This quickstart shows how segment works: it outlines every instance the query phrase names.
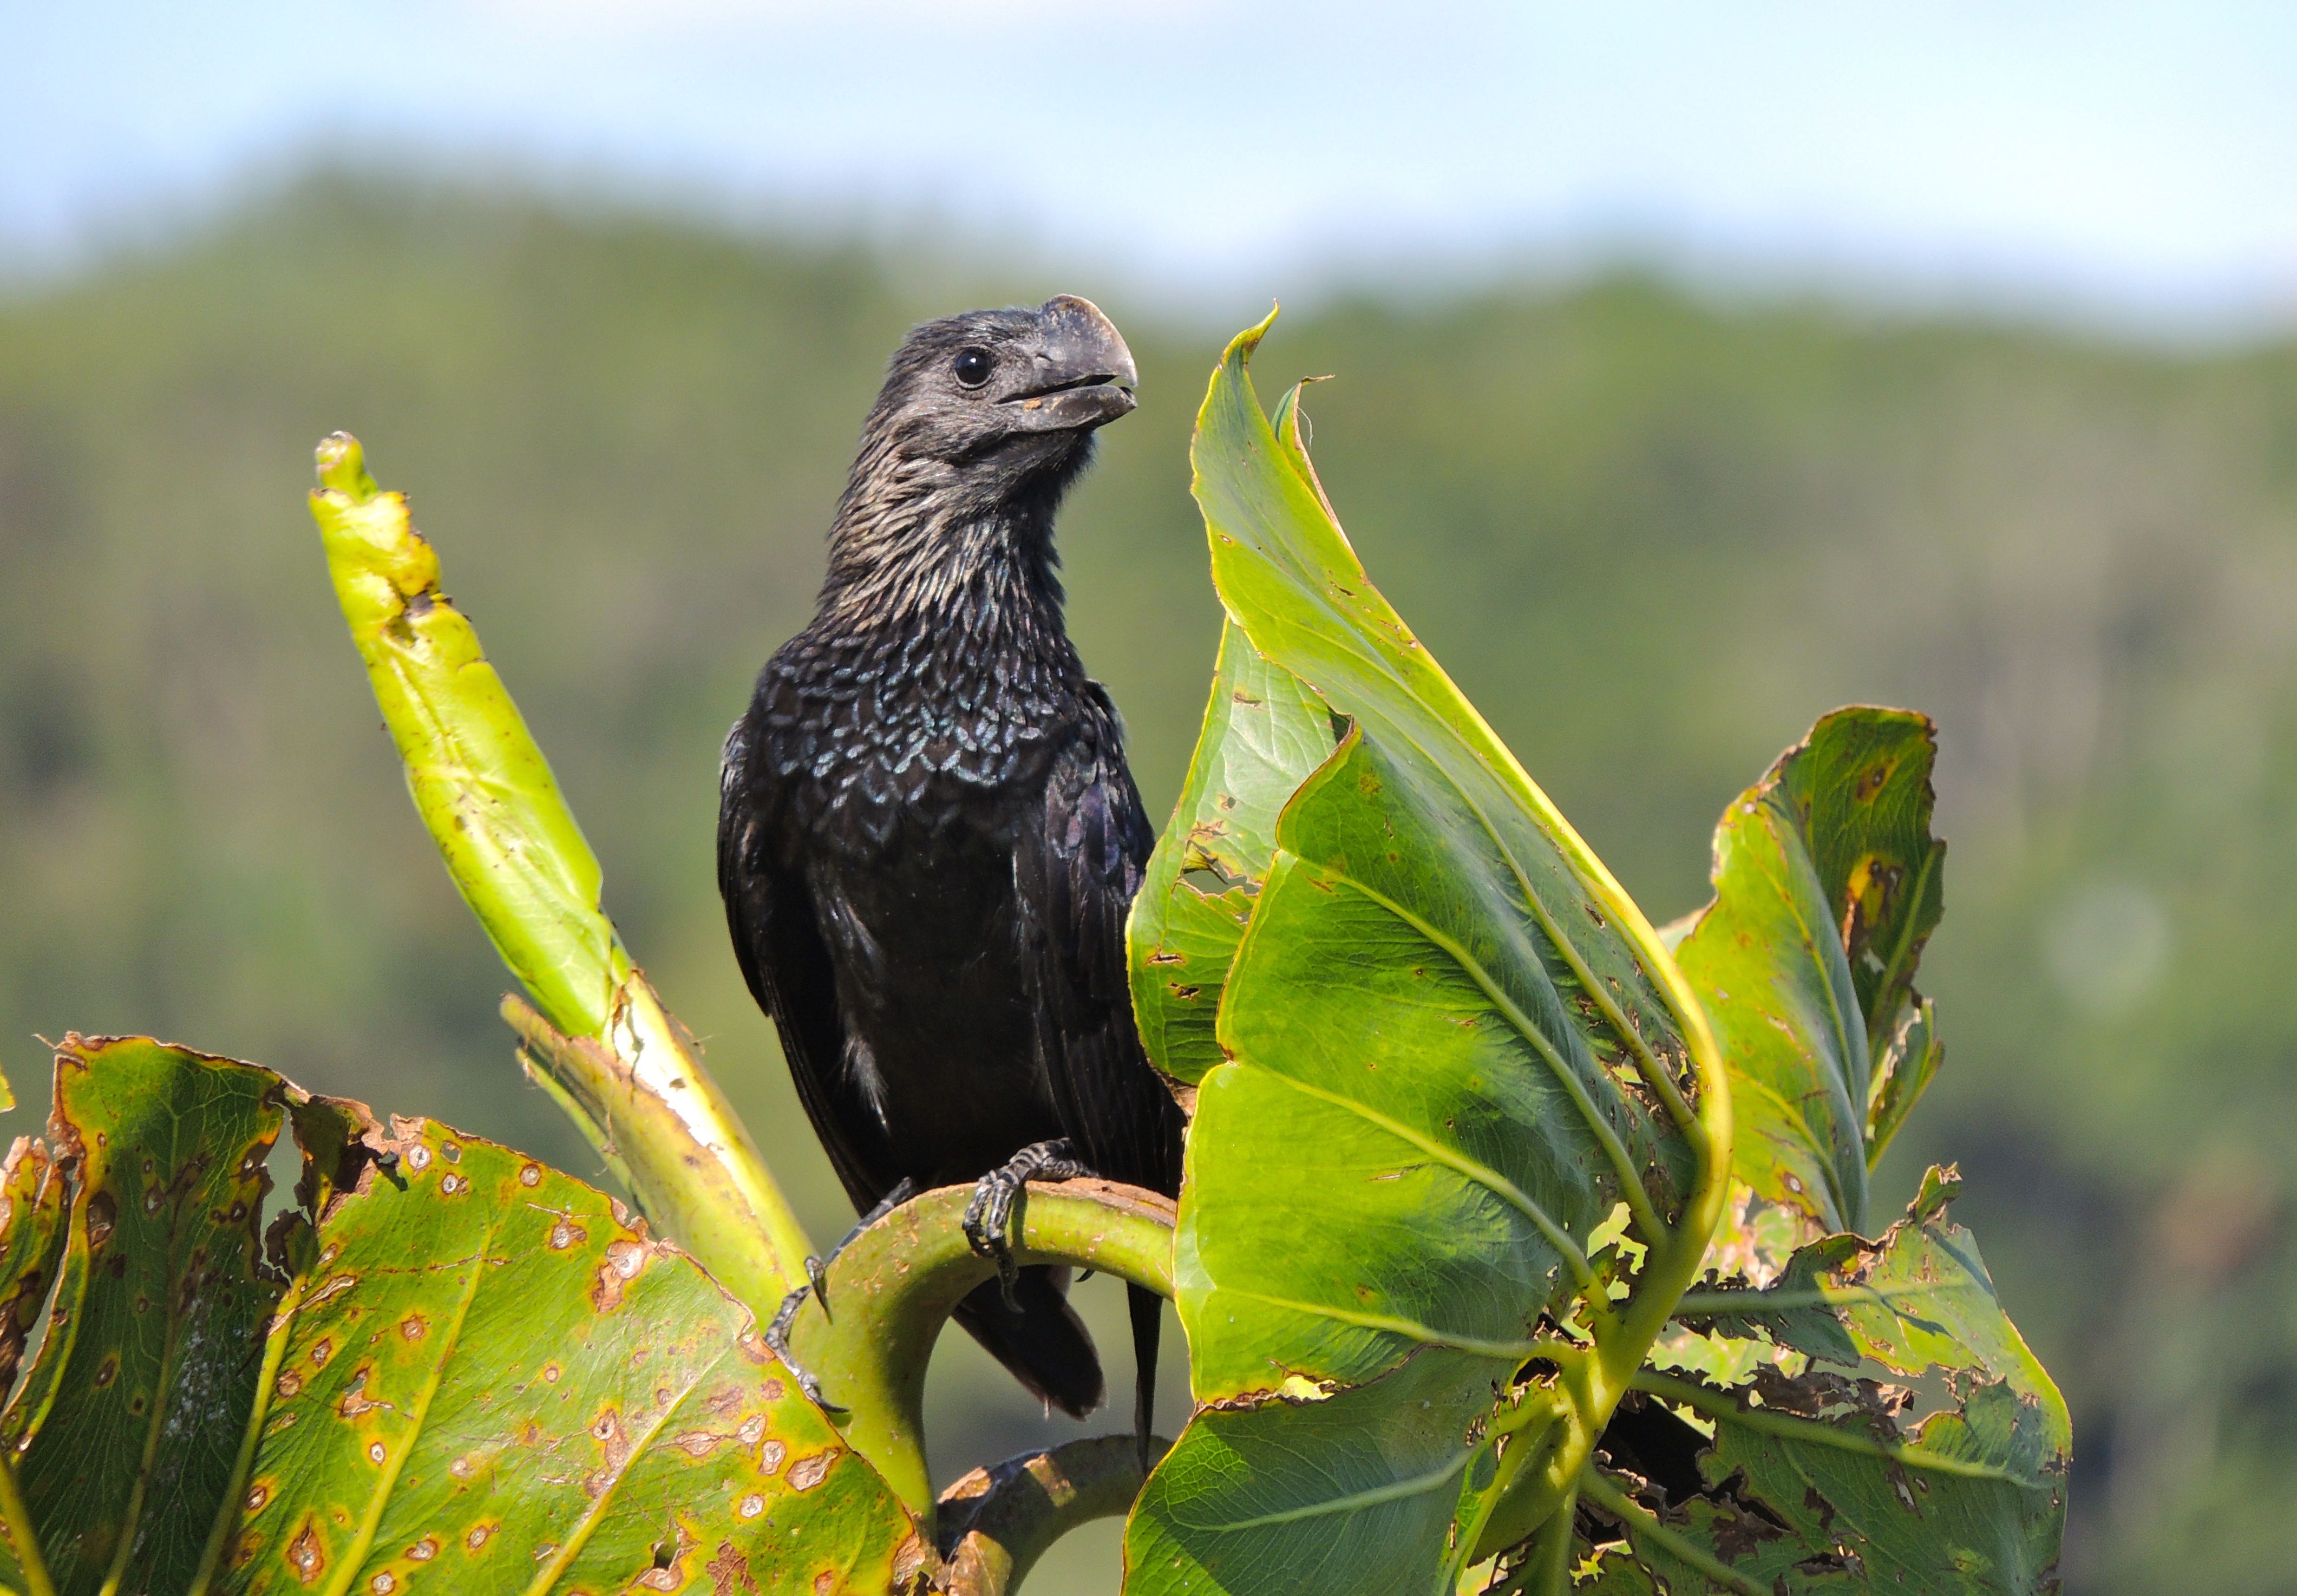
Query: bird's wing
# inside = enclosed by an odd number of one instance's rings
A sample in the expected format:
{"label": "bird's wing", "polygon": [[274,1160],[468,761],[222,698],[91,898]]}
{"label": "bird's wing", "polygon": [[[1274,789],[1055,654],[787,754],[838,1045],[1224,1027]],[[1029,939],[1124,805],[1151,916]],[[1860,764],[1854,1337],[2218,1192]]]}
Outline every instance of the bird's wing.
{"label": "bird's wing", "polygon": [[1089,720],[1056,757],[1047,788],[1041,826],[1024,828],[1016,856],[1016,883],[1026,920],[1041,1056],[1064,1129],[1086,1162],[1108,1178],[1175,1194],[1180,1174],[1180,1115],[1176,1106],[1145,1059],[1132,1018],[1126,971],[1124,926],[1155,838],[1124,761],[1113,712]]}
{"label": "bird's wing", "polygon": [[728,738],[721,772],[721,805],[718,840],[719,881],[737,960],[754,1000],[773,1018],[803,1105],[857,1212],[870,1208],[890,1186],[870,1169],[865,1149],[855,1141],[836,1097],[848,1038],[837,1000],[834,966],[819,930],[813,898],[802,871],[786,866],[776,843],[782,818],[769,761],[750,759],[742,723]]}

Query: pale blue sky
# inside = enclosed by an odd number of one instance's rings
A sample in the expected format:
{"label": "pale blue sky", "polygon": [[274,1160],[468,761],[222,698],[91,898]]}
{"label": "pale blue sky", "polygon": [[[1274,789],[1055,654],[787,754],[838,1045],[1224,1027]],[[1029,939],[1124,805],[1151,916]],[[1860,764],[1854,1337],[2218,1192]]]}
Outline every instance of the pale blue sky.
{"label": "pale blue sky", "polygon": [[2297,6],[2287,4],[1488,4],[1434,0],[1385,6],[1131,0],[466,0],[466,4],[0,4],[0,252],[21,265],[209,210],[222,197],[331,152],[454,173],[522,172],[755,218],[794,216],[901,229],[925,215],[986,247],[1049,253],[1182,299],[1265,302],[1370,272],[1476,273],[1524,260],[1568,265],[1627,249],[1727,278],[1841,286],[1918,300],[1955,298],[2170,329],[2297,323]]}

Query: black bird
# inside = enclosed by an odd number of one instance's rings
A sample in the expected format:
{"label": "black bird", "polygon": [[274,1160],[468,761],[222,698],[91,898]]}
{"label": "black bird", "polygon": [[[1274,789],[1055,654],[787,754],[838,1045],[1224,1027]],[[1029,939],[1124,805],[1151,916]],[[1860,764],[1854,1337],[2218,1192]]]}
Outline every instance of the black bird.
{"label": "black bird", "polygon": [[[776,1022],[802,1100],[856,1209],[871,1213],[932,1186],[980,1181],[967,1230],[1001,1269],[959,1307],[957,1320],[1040,1398],[1079,1417],[1102,1402],[1103,1378],[1092,1341],[1066,1299],[1068,1271],[1011,1266],[1004,1222],[1022,1181],[1089,1173],[1175,1195],[1181,1172],[1181,1115],[1142,1054],[1130,1010],[1124,945],[1125,918],[1153,842],[1107,694],[1086,676],[1065,629],[1052,530],[1059,501],[1087,463],[1095,429],[1134,409],[1135,364],[1113,324],[1089,300],[1062,295],[1036,309],[969,312],[918,326],[893,356],[832,523],[827,576],[811,623],[771,656],[723,754],[719,876],[735,948],[754,998]],[[1139,1432],[1145,1459],[1161,1307],[1154,1294],[1130,1287]]]}

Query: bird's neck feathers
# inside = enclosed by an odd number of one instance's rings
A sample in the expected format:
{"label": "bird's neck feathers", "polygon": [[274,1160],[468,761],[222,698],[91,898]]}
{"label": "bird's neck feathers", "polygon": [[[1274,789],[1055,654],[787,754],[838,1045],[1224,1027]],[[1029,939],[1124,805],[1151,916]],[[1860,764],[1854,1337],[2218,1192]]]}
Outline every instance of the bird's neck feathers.
{"label": "bird's neck feathers", "polygon": [[1066,645],[1052,529],[1059,500],[1083,462],[1039,473],[992,497],[981,492],[967,465],[866,451],[857,464],[832,527],[828,566],[813,629],[851,638],[926,629],[964,635],[976,646],[1002,651]]}

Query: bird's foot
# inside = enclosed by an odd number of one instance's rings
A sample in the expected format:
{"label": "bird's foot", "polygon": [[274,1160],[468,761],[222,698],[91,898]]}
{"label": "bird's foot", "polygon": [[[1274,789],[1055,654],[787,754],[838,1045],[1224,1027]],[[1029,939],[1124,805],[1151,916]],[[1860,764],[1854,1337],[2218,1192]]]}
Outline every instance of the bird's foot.
{"label": "bird's foot", "polygon": [[864,1230],[916,1194],[916,1181],[905,1177],[866,1213],[861,1216],[826,1258],[810,1255],[803,1263],[809,1283],[787,1293],[766,1331],[767,1345],[793,1376],[809,1399],[829,1413],[845,1411],[825,1397],[816,1378],[798,1365],[786,1343],[790,1329],[809,1296],[819,1302],[826,1317],[830,1313],[827,1286],[829,1265]]}
{"label": "bird's foot", "polygon": [[[789,1291],[766,1330],[765,1339],[770,1349],[796,1382],[805,1395],[818,1407],[834,1415],[846,1411],[826,1398],[816,1378],[799,1365],[786,1345],[789,1329],[808,1297],[819,1289],[817,1284],[810,1283]],[[819,1260],[808,1259],[810,1275]]]}
{"label": "bird's foot", "polygon": [[1073,1146],[1066,1139],[1041,1141],[1024,1148],[1002,1166],[985,1174],[977,1184],[961,1223],[973,1251],[995,1262],[1006,1305],[1011,1309],[1018,1306],[1014,1292],[1017,1273],[1010,1240],[1012,1213],[1028,1181],[1034,1180],[1058,1181],[1090,1176],[1094,1172],[1074,1157]]}

